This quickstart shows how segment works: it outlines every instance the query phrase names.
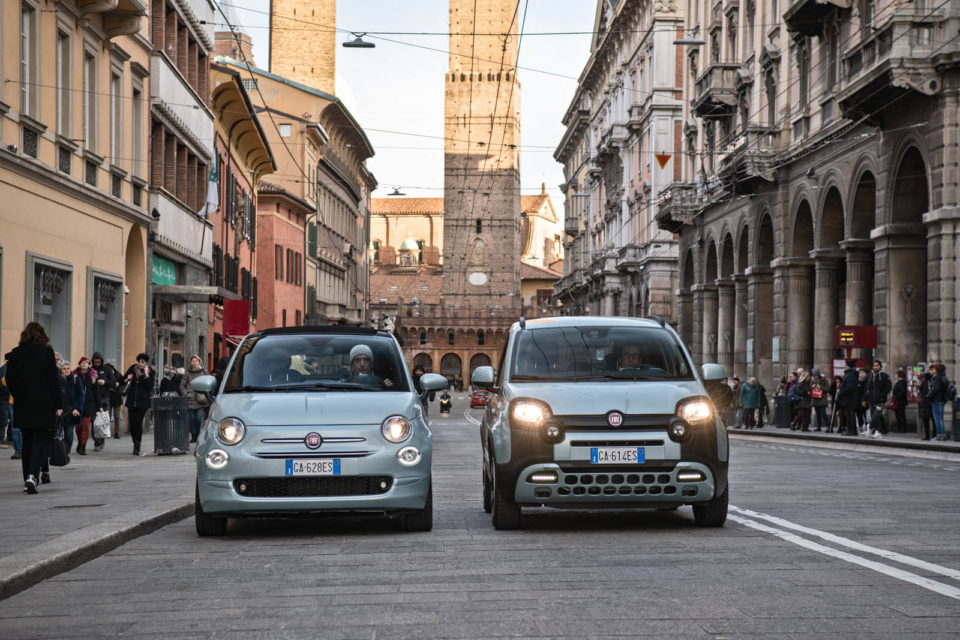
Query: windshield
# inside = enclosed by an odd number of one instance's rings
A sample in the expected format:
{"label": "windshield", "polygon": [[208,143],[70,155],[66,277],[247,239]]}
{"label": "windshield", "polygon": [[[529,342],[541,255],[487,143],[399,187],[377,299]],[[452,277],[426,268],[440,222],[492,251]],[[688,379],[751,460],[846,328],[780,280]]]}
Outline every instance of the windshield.
{"label": "windshield", "polygon": [[393,339],[383,336],[364,335],[287,334],[279,335],[252,336],[242,342],[234,359],[224,387],[224,392],[306,390],[408,391],[406,368]]}
{"label": "windshield", "polygon": [[549,328],[521,331],[516,339],[509,380],[518,382],[542,380],[566,381],[671,380],[693,380],[692,371],[679,343],[668,331],[658,328],[619,326],[585,326],[577,327]]}

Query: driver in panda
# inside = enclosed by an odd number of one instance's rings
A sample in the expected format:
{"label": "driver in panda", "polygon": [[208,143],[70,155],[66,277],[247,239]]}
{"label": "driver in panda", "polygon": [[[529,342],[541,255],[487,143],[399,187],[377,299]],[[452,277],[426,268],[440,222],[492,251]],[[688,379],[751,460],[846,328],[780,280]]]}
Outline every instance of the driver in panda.
{"label": "driver in panda", "polygon": [[373,373],[373,353],[369,346],[362,344],[357,344],[350,350],[350,374],[346,379],[347,382],[353,382],[370,386],[382,386],[389,387],[393,386],[393,382],[389,379],[381,379]]}

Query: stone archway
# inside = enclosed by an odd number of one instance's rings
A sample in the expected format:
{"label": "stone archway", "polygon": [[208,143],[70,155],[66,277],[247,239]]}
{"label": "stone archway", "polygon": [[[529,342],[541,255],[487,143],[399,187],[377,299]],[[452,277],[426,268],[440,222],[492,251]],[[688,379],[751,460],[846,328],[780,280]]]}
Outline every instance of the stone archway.
{"label": "stone archway", "polygon": [[713,240],[709,240],[707,244],[706,259],[704,266],[705,275],[702,299],[702,333],[701,346],[702,362],[708,363],[716,362],[718,354],[718,311],[719,305],[716,281],[718,277],[718,265],[717,246]]}
{"label": "stone archway", "polygon": [[812,297],[813,291],[813,260],[809,257],[814,248],[814,228],[812,212],[808,200],[802,199],[798,205],[794,219],[791,237],[790,257],[782,261],[782,272],[785,280],[786,306],[787,315],[780,326],[786,329],[787,346],[781,360],[791,371],[801,366],[809,370],[813,361],[813,348],[814,306]]}
{"label": "stone archway", "polygon": [[749,227],[745,225],[739,231],[735,254],[734,281],[735,296],[734,321],[734,337],[733,374],[746,375],[747,371],[748,310],[748,290],[745,272],[749,264]]}
{"label": "stone archway", "polygon": [[429,353],[421,352],[414,356],[413,363],[414,368],[418,366],[422,367],[425,372],[433,372],[433,360]]}
{"label": "stone archway", "polygon": [[834,328],[840,321],[840,311],[843,307],[845,274],[845,254],[843,249],[844,227],[845,218],[842,197],[836,186],[831,186],[828,191],[822,206],[819,219],[817,243],[818,248],[810,254],[814,259],[815,276],[814,293],[814,334],[813,365],[820,368],[823,373],[831,370],[831,361],[838,354],[834,344]]}
{"label": "stone archway", "polygon": [[[843,243],[845,268],[844,304],[841,322],[847,325],[871,325],[874,320],[874,242],[870,238],[871,232],[876,224],[876,202],[877,186],[874,174],[868,170],[860,175],[853,197],[849,218],[850,222],[848,236]],[[868,356],[866,351],[855,350],[854,356]]]}
{"label": "stone archway", "polygon": [[887,285],[883,311],[884,320],[880,325],[880,345],[886,345],[885,356],[890,370],[923,360],[928,360],[930,355],[927,346],[927,242],[923,216],[929,210],[929,198],[926,162],[918,148],[911,146],[901,157],[891,186],[890,217],[891,224],[881,228],[875,233],[877,264],[885,268]]}
{"label": "stone archway", "polygon": [[753,303],[753,318],[747,320],[751,327],[754,341],[752,352],[748,344],[748,362],[752,359],[754,367],[761,382],[765,381],[769,388],[775,388],[772,363],[773,350],[774,292],[771,264],[775,256],[775,238],[772,220],[769,213],[763,213],[757,226],[755,261],[748,271],[748,297]]}
{"label": "stone archway", "polygon": [[448,378],[452,376],[463,376],[462,363],[460,356],[454,353],[447,353],[441,357],[440,373]]}
{"label": "stone archway", "polygon": [[124,325],[123,332],[123,344],[120,362],[116,364],[121,367],[134,360],[134,355],[146,351],[147,279],[145,229],[134,224],[128,235],[125,252],[125,262],[123,308]]}
{"label": "stone archway", "polygon": [[732,235],[728,232],[723,239],[720,254],[720,277],[717,282],[718,317],[717,334],[717,363],[724,367],[725,372],[730,376],[733,372],[735,329],[734,321],[735,309],[735,290],[733,277],[734,271],[734,247]]}
{"label": "stone archway", "polygon": [[480,366],[492,366],[489,356],[483,353],[479,353],[472,356],[470,360],[470,376],[472,377],[473,372]]}
{"label": "stone archway", "polygon": [[693,300],[693,288],[696,283],[693,250],[689,248],[685,254],[681,275],[681,289],[678,296],[678,316],[680,323],[680,336],[689,349],[693,349],[693,337],[694,333],[693,322],[694,317]]}

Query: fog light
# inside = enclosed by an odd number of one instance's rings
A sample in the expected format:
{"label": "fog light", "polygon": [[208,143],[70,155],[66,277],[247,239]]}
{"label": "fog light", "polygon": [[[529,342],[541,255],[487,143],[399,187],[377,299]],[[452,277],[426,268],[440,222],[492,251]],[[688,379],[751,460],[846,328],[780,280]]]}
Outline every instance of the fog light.
{"label": "fog light", "polygon": [[421,458],[422,458],[420,450],[416,447],[412,446],[407,446],[400,449],[397,454],[397,457],[400,463],[407,466],[413,466],[420,462]]}
{"label": "fog light", "polygon": [[228,464],[229,456],[226,451],[219,449],[214,449],[207,453],[206,458],[206,465],[212,469],[222,469]]}
{"label": "fog light", "polygon": [[688,431],[687,426],[684,422],[677,421],[673,423],[670,427],[670,434],[671,438],[677,441],[683,440],[686,436]]}
{"label": "fog light", "polygon": [[532,473],[527,477],[527,481],[533,483],[556,483],[558,480],[558,476],[556,472],[550,471],[540,471]]}
{"label": "fog light", "polygon": [[243,482],[241,482],[238,487],[239,492],[245,494],[247,491],[247,484]]}
{"label": "fog light", "polygon": [[677,472],[677,482],[698,482],[704,480],[705,476],[702,472],[693,470],[685,470]]}
{"label": "fog light", "polygon": [[384,480],[383,479],[380,483],[380,489],[382,490],[386,490],[388,486],[388,482]]}
{"label": "fog light", "polygon": [[546,427],[545,432],[546,436],[551,439],[557,439],[560,434],[560,430],[558,426],[551,424]]}

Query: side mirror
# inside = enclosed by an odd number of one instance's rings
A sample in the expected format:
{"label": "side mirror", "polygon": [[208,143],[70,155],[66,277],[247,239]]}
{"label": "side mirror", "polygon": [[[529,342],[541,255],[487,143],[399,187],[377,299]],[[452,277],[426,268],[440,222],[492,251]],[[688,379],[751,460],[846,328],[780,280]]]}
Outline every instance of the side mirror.
{"label": "side mirror", "polygon": [[713,381],[725,379],[726,375],[722,366],[718,364],[707,363],[709,364],[703,364],[701,368],[701,376],[704,381]]}
{"label": "side mirror", "polygon": [[471,377],[471,383],[480,389],[491,390],[494,384],[495,374],[493,367],[489,366],[480,366],[475,369]]}
{"label": "side mirror", "polygon": [[420,381],[421,386],[424,390],[437,391],[441,390],[447,387],[448,383],[447,379],[441,375],[433,373],[426,373],[421,376]]}
{"label": "side mirror", "polygon": [[211,375],[203,375],[191,381],[191,387],[195,392],[212,393],[215,391],[217,383],[216,378]]}

